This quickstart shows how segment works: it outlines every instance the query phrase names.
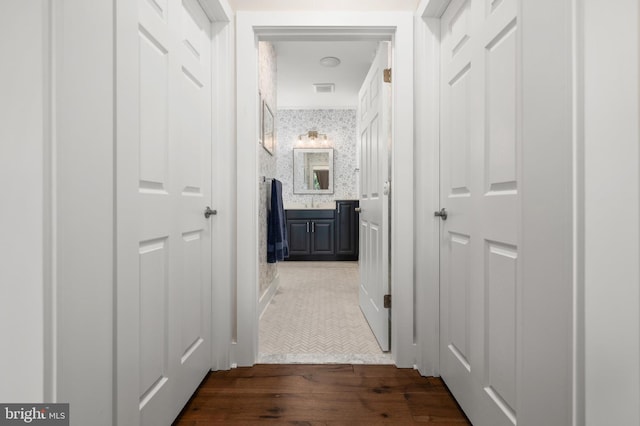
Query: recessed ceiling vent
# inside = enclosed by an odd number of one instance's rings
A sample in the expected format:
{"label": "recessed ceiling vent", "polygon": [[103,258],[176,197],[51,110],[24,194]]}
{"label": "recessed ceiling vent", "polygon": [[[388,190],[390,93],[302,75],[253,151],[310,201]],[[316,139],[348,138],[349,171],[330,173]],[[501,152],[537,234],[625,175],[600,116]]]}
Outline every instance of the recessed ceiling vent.
{"label": "recessed ceiling vent", "polygon": [[313,85],[315,94],[316,93],[331,93],[335,92],[335,84],[331,83],[316,83],[314,84]]}

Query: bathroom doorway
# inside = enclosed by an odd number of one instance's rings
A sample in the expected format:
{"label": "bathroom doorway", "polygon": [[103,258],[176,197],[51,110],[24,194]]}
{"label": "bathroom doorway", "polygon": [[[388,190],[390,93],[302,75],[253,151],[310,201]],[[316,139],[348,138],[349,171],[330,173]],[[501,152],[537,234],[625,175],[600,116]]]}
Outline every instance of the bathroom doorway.
{"label": "bathroom doorway", "polygon": [[[258,46],[262,149],[259,154],[259,172],[264,183],[260,188],[260,218],[259,331],[258,362],[304,362],[391,363],[389,347],[381,348],[359,306],[360,268],[358,260],[359,215],[346,216],[352,230],[343,230],[340,225],[346,203],[357,203],[360,192],[361,153],[358,126],[359,93],[379,48],[379,41],[300,41],[288,40],[273,42],[261,41]],[[291,260],[275,264],[266,262],[266,216],[269,209],[271,184],[273,178],[281,182],[283,203],[287,218],[304,217],[287,221],[289,227]],[[274,115],[274,144],[266,144],[265,114]],[[314,212],[327,218],[313,221]],[[319,169],[327,175],[317,179]]]}
{"label": "bathroom doorway", "polygon": [[265,13],[237,12],[237,54],[236,71],[238,90],[237,103],[238,124],[236,129],[238,141],[237,173],[237,240],[238,266],[236,271],[237,287],[235,294],[237,322],[232,325],[233,340],[232,357],[238,365],[253,365],[258,358],[258,325],[262,298],[259,293],[260,269],[259,237],[261,218],[257,216],[261,207],[260,191],[268,177],[258,170],[259,157],[265,149],[256,142],[260,135],[258,125],[260,117],[258,103],[258,41],[265,41],[390,41],[394,66],[393,97],[392,158],[391,207],[393,214],[390,223],[392,237],[389,244],[391,253],[389,274],[395,307],[391,314],[391,358],[398,367],[412,367],[415,362],[414,327],[413,246],[401,243],[411,239],[413,234],[413,90],[413,15],[409,13],[323,13],[291,12]]}

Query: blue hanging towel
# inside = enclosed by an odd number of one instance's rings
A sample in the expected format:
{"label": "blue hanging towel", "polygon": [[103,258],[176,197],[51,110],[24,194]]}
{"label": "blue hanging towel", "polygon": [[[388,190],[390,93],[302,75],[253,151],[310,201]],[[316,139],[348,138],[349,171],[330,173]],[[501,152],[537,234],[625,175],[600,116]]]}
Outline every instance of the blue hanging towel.
{"label": "blue hanging towel", "polygon": [[289,256],[287,232],[282,197],[282,183],[273,178],[271,189],[271,208],[268,216],[267,237],[267,263],[273,263],[283,260]]}

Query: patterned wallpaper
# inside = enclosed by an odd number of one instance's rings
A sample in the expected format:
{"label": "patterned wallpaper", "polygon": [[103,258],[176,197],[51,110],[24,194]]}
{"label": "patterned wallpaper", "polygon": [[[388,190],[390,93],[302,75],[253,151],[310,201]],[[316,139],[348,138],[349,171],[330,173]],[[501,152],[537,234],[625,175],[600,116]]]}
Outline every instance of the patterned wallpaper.
{"label": "patterned wallpaper", "polygon": [[[278,135],[277,156],[277,178],[283,182],[283,203],[311,203],[311,195],[293,193],[293,147],[298,145],[297,136],[312,129],[327,135],[334,148],[334,194],[313,195],[313,202],[322,203],[342,199],[357,199],[357,158],[356,143],[357,139],[356,128],[356,110],[343,110],[339,109],[291,110],[284,109],[278,110],[276,121]],[[313,147],[324,147],[320,144]]]}
{"label": "patterned wallpaper", "polygon": [[[356,110],[277,110],[277,83],[276,54],[273,44],[266,42],[259,42],[259,88],[262,96],[276,115],[275,129],[276,133],[276,142],[273,156],[263,149],[259,149],[259,176],[275,177],[283,182],[283,203],[311,203],[311,195],[293,194],[293,148],[296,144],[298,135],[312,129],[327,134],[334,149],[334,193],[325,195],[313,195],[314,203],[322,203],[340,199],[357,199],[357,193]],[[261,297],[277,276],[277,264],[266,263],[267,215],[267,209],[270,202],[271,185],[260,183],[259,234],[259,293]]]}
{"label": "patterned wallpaper", "polygon": [[[270,200],[271,187],[270,183],[260,183],[259,189],[260,195],[259,222],[259,295],[262,296],[277,275],[277,264],[270,264],[266,262],[267,228],[267,211]],[[276,54],[274,46],[268,42],[259,42],[258,50],[259,62],[259,89],[262,96],[266,101],[272,111],[277,111],[277,81]],[[263,176],[272,177],[276,175],[276,157],[271,155],[266,150],[259,148],[259,177]],[[276,146],[277,144],[277,134],[276,136]]]}

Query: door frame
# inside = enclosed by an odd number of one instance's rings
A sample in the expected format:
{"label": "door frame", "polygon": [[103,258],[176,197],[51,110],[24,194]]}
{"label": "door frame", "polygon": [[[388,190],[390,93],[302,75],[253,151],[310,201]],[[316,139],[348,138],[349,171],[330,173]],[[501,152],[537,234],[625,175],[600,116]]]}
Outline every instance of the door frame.
{"label": "door frame", "polygon": [[414,15],[410,12],[267,12],[239,11],[236,15],[236,51],[237,117],[243,117],[237,121],[237,317],[232,348],[234,364],[245,366],[254,365],[258,354],[258,194],[258,109],[255,101],[258,91],[258,64],[257,41],[293,38],[297,40],[338,39],[353,38],[358,39],[391,40],[394,54],[393,121],[391,228],[391,285],[394,304],[402,309],[392,309],[392,340],[391,349],[394,362],[400,367],[413,367],[415,363],[414,327],[413,200],[413,154],[414,130],[413,107],[414,96],[413,43]]}
{"label": "door frame", "polygon": [[[579,207],[575,207],[577,190],[575,171],[580,162],[575,124],[580,91],[573,86],[580,69],[575,57],[576,24],[579,20],[574,0],[559,4],[553,0],[518,1],[521,38],[518,78],[527,77],[522,85],[519,109],[528,113],[522,116],[521,131],[523,150],[517,154],[519,191],[521,189],[519,239],[520,251],[523,255],[518,268],[518,279],[526,296],[518,302],[519,319],[517,344],[519,359],[516,367],[520,381],[518,385],[518,422],[525,424],[573,424],[579,401],[581,371],[576,371],[579,337],[581,285],[577,271],[581,261],[578,257]],[[424,76],[416,82],[416,116],[421,118],[416,125],[416,180],[424,190],[416,194],[416,218],[431,216],[439,206],[439,122],[440,18],[451,0],[421,0],[416,16],[416,75]],[[439,277],[438,224],[417,228],[416,249],[417,304],[418,370],[425,375],[439,375]],[[545,348],[537,345],[544,338]]]}
{"label": "door frame", "polygon": [[439,210],[440,141],[440,18],[451,0],[423,0],[416,13],[415,36],[415,76],[424,76],[416,80],[415,114],[421,120],[416,120],[415,169],[416,188],[415,213],[416,223],[423,219],[424,223],[416,229],[415,248],[416,280],[418,284],[416,290],[416,334],[418,357],[417,367],[421,374],[427,376],[439,376],[440,328],[439,254],[440,219],[433,220],[432,212]]}
{"label": "door frame", "polygon": [[578,98],[577,143],[578,154],[577,189],[578,228],[582,233],[577,241],[581,257],[578,263],[581,285],[579,296],[577,370],[585,374],[578,382],[577,424],[640,424],[640,411],[637,404],[640,394],[640,301],[638,260],[640,256],[640,128],[638,124],[640,112],[640,7],[635,0],[619,1],[614,9],[600,0],[576,0],[579,20],[577,49],[578,73],[576,87],[582,97]]}

